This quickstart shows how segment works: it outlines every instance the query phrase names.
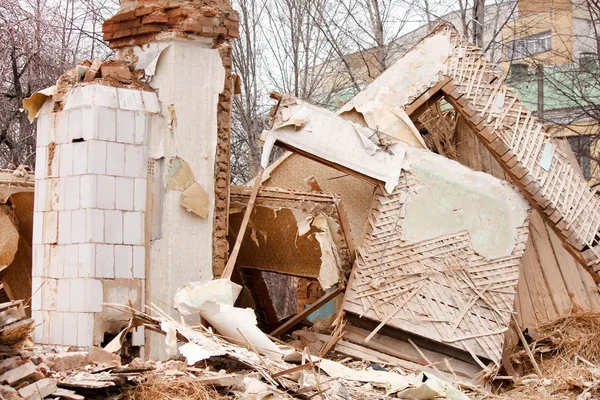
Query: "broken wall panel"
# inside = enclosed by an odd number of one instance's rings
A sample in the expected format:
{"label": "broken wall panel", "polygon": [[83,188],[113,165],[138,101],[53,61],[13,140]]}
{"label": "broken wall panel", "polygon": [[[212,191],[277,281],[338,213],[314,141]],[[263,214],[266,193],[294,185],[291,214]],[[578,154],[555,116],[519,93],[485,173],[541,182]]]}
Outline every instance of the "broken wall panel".
{"label": "broken wall panel", "polygon": [[[365,142],[353,123],[322,109],[302,103],[300,108],[295,108],[299,103],[290,100],[281,103],[275,116],[275,129],[271,133],[279,143],[302,149],[305,153],[338,167],[351,168],[351,164],[385,152],[398,166],[388,165],[387,175],[380,175],[379,180],[389,184],[392,174],[398,175],[392,192],[380,188],[367,220],[366,237],[357,249],[358,253],[353,282],[346,293],[345,310],[379,322],[379,328],[385,325],[413,333],[482,358],[498,362],[512,309],[519,272],[519,265],[526,243],[529,207],[520,194],[508,184],[483,173],[473,171],[444,157],[394,141],[384,134],[371,131],[367,138],[377,136],[375,141]],[[302,124],[285,124],[286,112],[290,121],[302,120]],[[363,168],[361,173],[370,173],[369,169]],[[368,168],[379,168],[375,162]],[[337,143],[344,143],[342,150]],[[285,108],[291,104],[291,112]]]}
{"label": "broken wall panel", "polygon": [[[351,238],[345,214],[338,209],[339,198],[333,195],[316,193],[298,192],[263,188],[259,192],[242,244],[237,262],[240,267],[280,273],[303,277],[318,278],[322,286],[328,288],[337,283],[344,274],[349,274],[353,259]],[[244,186],[232,186],[230,205],[230,232],[237,232],[243,216],[243,211],[247,205],[251,189]],[[236,237],[229,237],[233,242]]]}

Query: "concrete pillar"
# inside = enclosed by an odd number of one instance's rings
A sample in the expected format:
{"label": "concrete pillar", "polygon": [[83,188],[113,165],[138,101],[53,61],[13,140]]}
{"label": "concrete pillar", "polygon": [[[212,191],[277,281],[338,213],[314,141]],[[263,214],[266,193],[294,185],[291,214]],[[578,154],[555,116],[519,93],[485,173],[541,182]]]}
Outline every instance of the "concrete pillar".
{"label": "concrete pillar", "polygon": [[[148,211],[146,218],[147,250],[146,292],[148,300],[169,312],[175,291],[191,281],[208,280],[221,273],[225,265],[228,250],[226,242],[229,188],[229,132],[232,89],[230,40],[237,36],[238,16],[226,0],[213,6],[200,6],[194,1],[158,1],[152,2],[124,1],[119,13],[105,22],[103,29],[105,38],[116,52],[117,58],[128,61],[145,70],[149,83],[158,93],[164,125],[153,131],[149,146]],[[208,202],[207,216],[203,217],[188,211],[180,204],[183,194],[192,185],[202,188]],[[164,357],[164,339],[155,335],[149,336],[151,357]]]}

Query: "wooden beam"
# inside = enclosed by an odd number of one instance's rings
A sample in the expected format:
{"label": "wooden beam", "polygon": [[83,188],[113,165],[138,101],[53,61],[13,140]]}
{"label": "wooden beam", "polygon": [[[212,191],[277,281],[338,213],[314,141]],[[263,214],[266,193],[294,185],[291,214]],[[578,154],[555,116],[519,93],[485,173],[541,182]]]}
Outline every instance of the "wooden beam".
{"label": "wooden beam", "polygon": [[340,287],[336,287],[331,293],[326,294],[320,298],[315,302],[283,324],[272,332],[270,334],[271,336],[278,337],[283,333],[290,329],[300,322],[315,311],[320,308],[341,293],[342,291]]}
{"label": "wooden beam", "polygon": [[428,108],[442,97],[444,93],[440,90],[445,86],[453,79],[449,77],[447,77],[436,83],[436,84],[426,91],[409,105],[405,109],[405,111],[410,118],[414,121]]}

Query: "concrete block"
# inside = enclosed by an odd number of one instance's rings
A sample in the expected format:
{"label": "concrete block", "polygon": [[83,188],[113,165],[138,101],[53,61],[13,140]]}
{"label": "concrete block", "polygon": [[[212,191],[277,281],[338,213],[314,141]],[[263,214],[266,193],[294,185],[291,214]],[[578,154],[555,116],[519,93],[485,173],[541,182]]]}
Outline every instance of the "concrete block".
{"label": "concrete block", "polygon": [[94,139],[98,139],[99,117],[98,109],[95,107],[89,107],[81,109],[82,131],[82,138],[88,141]]}
{"label": "concrete block", "polygon": [[45,378],[30,384],[18,390],[19,396],[26,400],[40,400],[54,393],[58,390],[56,380],[51,378]]}
{"label": "concrete block", "polygon": [[72,143],[73,149],[73,175],[82,175],[88,173],[88,142],[76,142]]}
{"label": "concrete block", "polygon": [[124,172],[125,176],[137,178],[142,178],[146,176],[147,170],[147,161],[145,149],[145,146],[125,145],[125,168]]}
{"label": "concrete block", "polygon": [[134,178],[126,178],[116,177],[116,202],[115,206],[117,210],[132,211],[134,208]]}
{"label": "concrete block", "polygon": [[134,195],[134,211],[145,211],[146,207],[146,192],[147,178],[135,178]]}
{"label": "concrete block", "polygon": [[71,312],[65,312],[63,315],[63,336],[62,345],[77,346],[77,338],[78,328],[77,313]]}
{"label": "concrete block", "polygon": [[133,250],[133,278],[143,279],[146,277],[145,264],[145,246],[132,246]]}
{"label": "concrete block", "polygon": [[79,244],[72,244],[64,246],[64,265],[63,278],[76,278],[78,275],[79,253]]}
{"label": "concrete block", "polygon": [[42,241],[46,244],[50,244],[57,243],[58,237],[58,212],[52,211],[48,212],[43,212],[43,226]]}
{"label": "concrete block", "polygon": [[154,92],[143,91],[141,92],[145,108],[146,111],[152,113],[159,113],[161,110],[160,105],[157,94]]}
{"label": "concrete block", "polygon": [[96,85],[94,96],[94,105],[102,107],[115,108],[113,109],[119,108],[119,104],[117,92],[117,88],[109,86],[100,85]]}
{"label": "concrete block", "polygon": [[103,312],[103,289],[101,280],[91,279],[86,279],[86,284],[85,307],[87,312]]}
{"label": "concrete block", "polygon": [[131,279],[133,276],[132,269],[133,265],[132,246],[117,245],[115,248],[115,278],[122,278]]}
{"label": "concrete block", "polygon": [[117,112],[117,142],[132,144],[135,142],[135,113],[131,111],[123,110],[119,109]]}
{"label": "concrete block", "polygon": [[0,361],[0,375],[1,375],[24,364],[27,362],[20,357],[11,357]]}
{"label": "concrete block", "polygon": [[56,288],[57,303],[56,310],[64,312],[70,311],[71,299],[70,293],[71,287],[71,279],[67,279],[63,278],[57,280],[57,290]]}
{"label": "concrete block", "polygon": [[36,180],[43,179],[47,178],[47,147],[39,147],[39,145],[36,149],[35,166],[35,173],[34,175]]}
{"label": "concrete block", "polygon": [[71,215],[72,211],[58,211],[58,244],[66,244],[71,243],[71,225],[72,227],[71,219]]}
{"label": "concrete block", "polygon": [[103,212],[105,217],[104,228],[105,232],[104,236],[104,240],[106,243],[117,244],[123,244],[123,212],[116,210],[107,210]]}
{"label": "concrete block", "polygon": [[[62,352],[55,354],[44,354],[42,357],[42,361],[52,370],[56,372],[64,372],[83,367],[88,365],[88,353],[84,351],[73,351],[71,352]],[[77,314],[73,314],[76,320]],[[78,333],[76,329],[74,333]]]}
{"label": "concrete block", "polygon": [[121,358],[116,354],[107,351],[101,348],[97,347],[92,347],[89,351],[88,358],[89,362],[97,365],[110,366],[121,366]]}
{"label": "concrete block", "polygon": [[70,307],[70,311],[75,312],[86,312],[85,297],[86,293],[85,292],[86,287],[85,282],[86,280],[82,278],[75,278],[70,280],[71,284],[70,295],[71,293]]}
{"label": "concrete block", "polygon": [[78,262],[78,277],[83,278],[88,278],[95,277],[95,259],[96,245],[92,243],[85,243],[83,244],[78,244],[79,248],[78,253],[79,257]]}
{"label": "concrete block", "polygon": [[80,208],[80,204],[79,200],[80,196],[80,176],[70,176],[65,179],[65,195],[64,193],[65,201],[65,210],[74,210]]}
{"label": "concrete block", "polygon": [[81,243],[85,241],[86,235],[86,210],[84,209],[73,210],[71,216],[71,243]]}
{"label": "concrete block", "polygon": [[97,174],[101,175],[106,173],[106,162],[107,142],[95,140],[88,141],[88,172],[91,174]]}
{"label": "concrete block", "polygon": [[14,369],[8,371],[1,375],[0,376],[0,382],[5,383],[11,386],[17,386],[22,383],[27,382],[33,382],[44,378],[44,376],[32,362],[28,362]]}
{"label": "concrete block", "polygon": [[123,219],[123,230],[124,228],[123,242],[126,244],[139,245],[144,245],[144,234],[143,213],[139,212],[125,212]]}
{"label": "concrete block", "polygon": [[73,109],[68,111],[68,143],[78,139],[82,139],[82,114],[81,109]]}
{"label": "concrete block", "polygon": [[114,142],[116,139],[116,111],[117,110],[103,107],[98,109],[98,118],[99,122],[98,131],[98,138],[101,140]]}
{"label": "concrete block", "polygon": [[150,116],[143,112],[135,112],[135,133],[134,144],[141,145],[146,143],[146,135],[147,131],[146,129],[147,121],[150,122]]}
{"label": "concrete block", "polygon": [[94,315],[91,313],[78,313],[77,315],[78,321],[77,330],[77,345],[83,347],[92,347],[93,343]]}
{"label": "concrete block", "polygon": [[85,212],[85,229],[86,227],[84,238],[85,242],[100,243],[104,242],[104,211],[96,209],[86,209]]}
{"label": "concrete block", "polygon": [[115,276],[114,271],[114,246],[105,244],[97,244],[96,247],[96,277],[101,278],[105,278],[114,279]]}
{"label": "concrete block", "polygon": [[[59,176],[64,177],[69,176],[73,174],[73,143],[67,143],[57,146],[60,150],[59,155],[60,161],[60,165]],[[54,157],[57,156],[55,148],[55,153]]]}
{"label": "concrete block", "polygon": [[107,142],[107,150],[106,173],[107,175],[120,176],[124,176],[125,160],[125,145],[121,143],[117,143]]}
{"label": "concrete block", "polygon": [[138,90],[133,89],[125,89],[119,88],[117,89],[119,101],[119,107],[123,110],[142,111],[146,110],[142,98],[142,92]]}
{"label": "concrete block", "polygon": [[80,207],[84,209],[95,208],[97,205],[97,176],[93,175],[82,175],[80,178]]}
{"label": "concrete block", "polygon": [[97,190],[97,207],[101,209],[115,209],[115,177],[109,176],[98,176],[97,179],[98,183]]}

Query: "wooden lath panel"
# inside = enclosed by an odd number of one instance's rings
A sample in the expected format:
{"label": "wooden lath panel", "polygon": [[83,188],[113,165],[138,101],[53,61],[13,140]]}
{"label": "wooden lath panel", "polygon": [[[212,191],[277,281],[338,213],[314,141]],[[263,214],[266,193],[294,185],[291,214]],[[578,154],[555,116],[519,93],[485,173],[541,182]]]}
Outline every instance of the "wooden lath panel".
{"label": "wooden lath panel", "polygon": [[422,336],[472,354],[477,357],[498,361],[501,355],[505,332],[512,312],[519,274],[519,264],[524,251],[528,231],[527,226],[518,228],[517,243],[510,256],[489,261],[474,252],[468,231],[463,231],[409,245],[404,240],[401,228],[407,205],[415,197],[419,183],[411,173],[403,172],[399,185],[390,196],[378,191],[374,206],[368,219],[368,227],[362,246],[359,248],[353,284],[348,291],[345,307],[348,311],[373,320],[385,322],[390,326]]}
{"label": "wooden lath panel", "polygon": [[511,176],[515,178],[565,242],[576,250],[583,251],[582,263],[597,269],[600,261],[600,201],[588,187],[585,181],[577,172],[560,149],[554,147],[548,171],[539,165],[548,137],[537,117],[527,110],[514,91],[495,73],[493,64],[487,62],[482,51],[469,43],[453,29],[443,26],[436,34],[451,35],[452,53],[446,62],[444,74],[453,80],[443,88],[448,100],[467,117],[479,136]]}

